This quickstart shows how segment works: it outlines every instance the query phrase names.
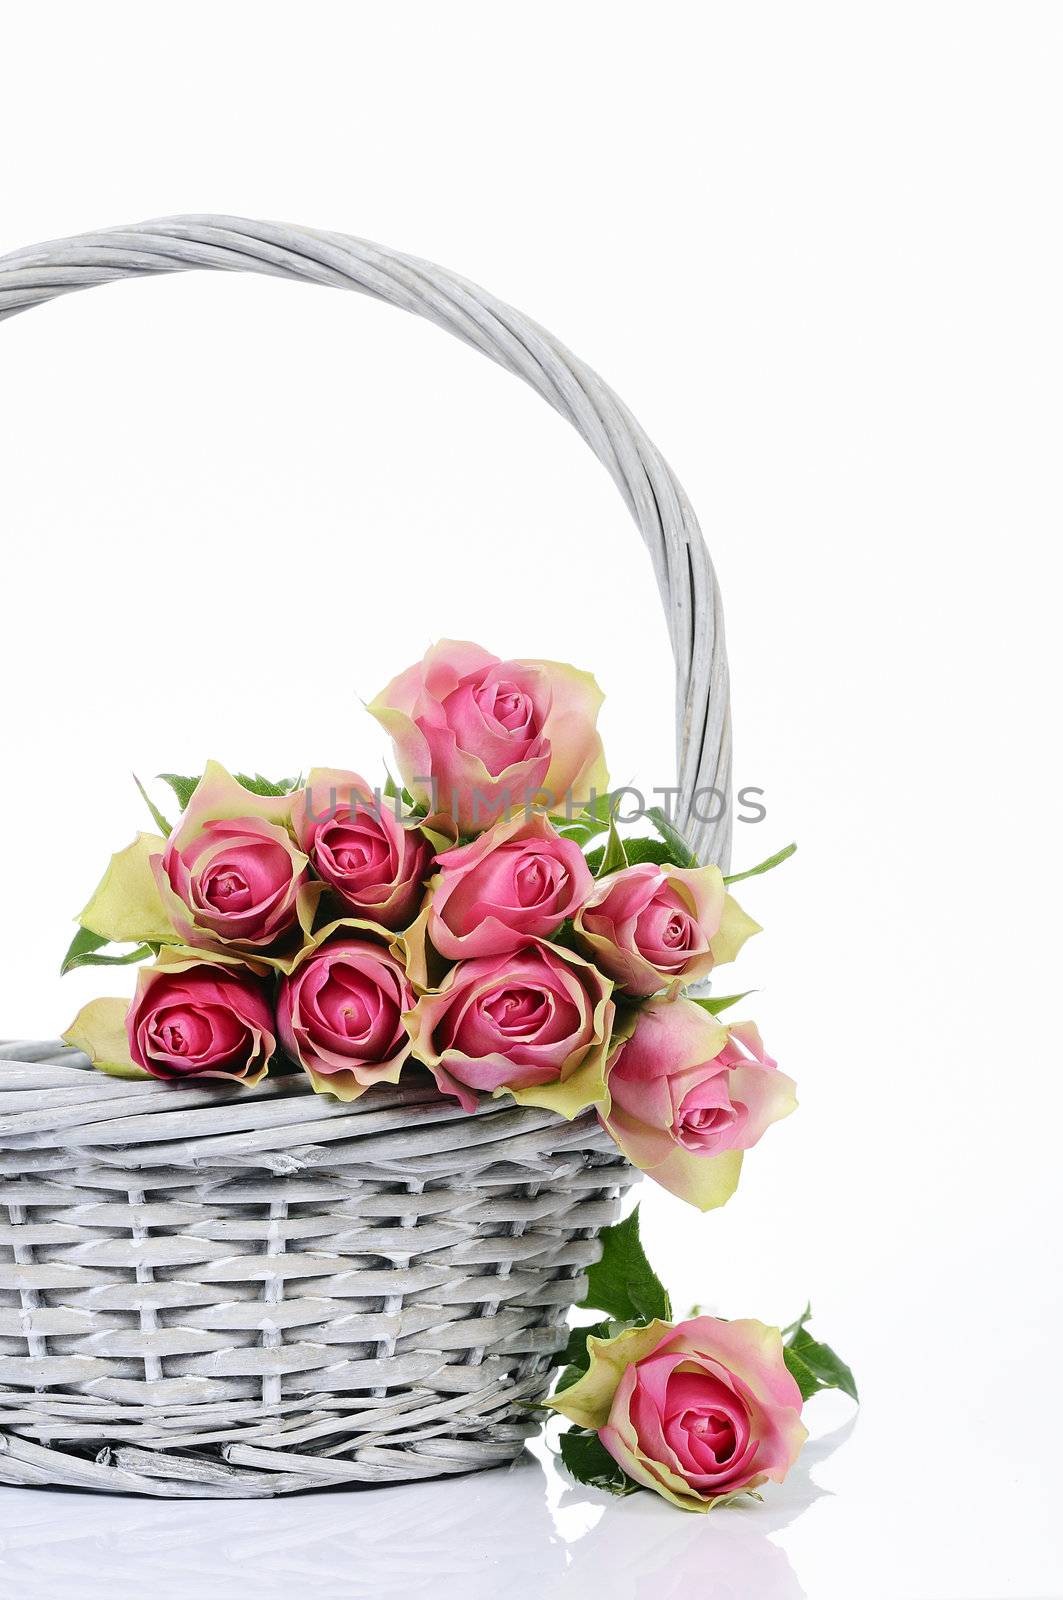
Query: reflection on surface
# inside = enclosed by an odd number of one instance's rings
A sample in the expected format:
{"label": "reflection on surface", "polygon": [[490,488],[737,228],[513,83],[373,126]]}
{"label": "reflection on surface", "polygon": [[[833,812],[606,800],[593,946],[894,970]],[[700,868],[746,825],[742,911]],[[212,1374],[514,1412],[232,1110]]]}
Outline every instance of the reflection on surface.
{"label": "reflection on surface", "polygon": [[[789,1524],[824,1494],[811,1479],[811,1469],[845,1442],[856,1420],[818,1441],[810,1441],[785,1485],[766,1488],[764,1503],[719,1510],[707,1516],[676,1513],[655,1497],[638,1494],[622,1501],[593,1496],[603,1506],[592,1527],[570,1543],[568,1577],[576,1594],[622,1596],[626,1600],[799,1600],[806,1597],[784,1550],[768,1536]],[[589,1510],[588,1492],[566,1485],[559,1502],[557,1520],[563,1528],[566,1511]]]}
{"label": "reflection on surface", "polygon": [[627,1600],[774,1600],[804,1600],[804,1595],[784,1550],[769,1539],[757,1526],[742,1512],[717,1513],[709,1518],[691,1514],[662,1515],[657,1505],[641,1495],[609,1506],[592,1531],[572,1547],[568,1581],[576,1595],[623,1596]]}
{"label": "reflection on surface", "polygon": [[510,1471],[495,1471],[455,1480],[313,1495],[296,1500],[168,1502],[23,1490],[0,1490],[0,1591],[27,1599],[106,1595],[112,1600],[213,1600],[216,1595],[325,1600],[332,1596],[370,1594],[382,1600],[454,1593],[477,1599],[497,1593],[507,1566],[539,1571],[546,1593],[562,1580],[567,1559],[547,1508],[542,1467],[527,1455]]}
{"label": "reflection on surface", "polygon": [[294,1500],[241,1502],[164,1501],[0,1488],[0,1594],[26,1600],[128,1600],[243,1600],[330,1600],[334,1597],[487,1600],[534,1600],[558,1594],[627,1600],[805,1600],[785,1552],[769,1538],[820,1496],[809,1471],[847,1437],[852,1424],[809,1446],[785,1486],[769,1491],[762,1506],[720,1511],[708,1517],[681,1514],[646,1493],[620,1502],[574,1486],[528,1453],[513,1468],[452,1480],[309,1496]]}

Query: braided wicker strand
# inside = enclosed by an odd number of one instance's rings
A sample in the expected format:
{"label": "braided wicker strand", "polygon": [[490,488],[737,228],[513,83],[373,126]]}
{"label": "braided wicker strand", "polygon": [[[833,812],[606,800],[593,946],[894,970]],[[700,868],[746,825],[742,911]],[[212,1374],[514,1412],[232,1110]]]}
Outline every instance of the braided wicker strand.
{"label": "braided wicker strand", "polygon": [[[614,479],[650,553],[669,628],[676,669],[676,733],[679,797],[674,819],[701,859],[728,866],[731,834],[731,751],[728,677],[721,600],[715,574],[696,519],[679,482],[629,411],[598,375],[537,324],[456,273],[389,248],[344,235],[226,216],[183,216],[38,245],[0,257],[0,321],[61,295],[118,279],[196,269],[256,272],[366,293],[437,324],[527,383],[577,430]],[[706,795],[712,789],[723,798],[713,803]]]}
{"label": "braided wicker strand", "polygon": [[[525,1403],[541,1395],[566,1335],[567,1310],[585,1294],[584,1269],[601,1255],[597,1232],[617,1219],[621,1194],[636,1176],[590,1112],[567,1124],[546,1112],[490,1100],[470,1117],[422,1075],[344,1106],[313,1094],[302,1076],[271,1078],[250,1095],[232,1087],[113,1081],[88,1072],[86,1058],[54,1041],[0,1045],[0,1483],[118,1491],[169,1498],[269,1496],[340,1484],[384,1483],[464,1472],[511,1461],[535,1427]],[[615,480],[650,552],[675,653],[679,803],[675,820],[703,860],[729,864],[731,728],[720,594],[708,554],[683,489],[626,408],[596,374],[533,322],[445,268],[346,236],[227,217],[187,216],[45,244],[0,258],[0,321],[57,296],[114,279],[193,269],[251,271],[360,291],[433,321],[531,385],[585,440]],[[713,822],[696,808],[707,789],[722,797]]]}

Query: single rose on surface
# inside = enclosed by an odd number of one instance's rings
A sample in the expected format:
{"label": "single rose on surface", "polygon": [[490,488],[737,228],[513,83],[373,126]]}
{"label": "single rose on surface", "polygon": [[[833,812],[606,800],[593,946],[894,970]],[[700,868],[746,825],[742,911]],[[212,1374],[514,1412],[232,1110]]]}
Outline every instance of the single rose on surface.
{"label": "single rose on surface", "polygon": [[397,1082],[412,1045],[402,1015],[414,1005],[414,992],[400,961],[386,948],[340,922],[322,931],[319,945],[300,954],[291,972],[282,979],[277,1000],[277,1023],[285,1051],[305,1069],[316,1091],[329,1093],[344,1101],[354,1100],[375,1082]]}
{"label": "single rose on surface", "polygon": [[532,939],[545,939],[578,909],[594,885],[584,854],[576,843],[560,837],[544,816],[536,814],[497,825],[470,843],[438,855],[427,929],[435,949],[450,960],[510,953]]}
{"label": "single rose on surface", "polygon": [[544,1403],[581,1427],[593,1431],[626,1476],[684,1510],[704,1512],[733,1495],[757,1488],[768,1480],[781,1482],[794,1464],[808,1433],[801,1420],[802,1392],[786,1366],[781,1331],[754,1320],[727,1321],[702,1315],[676,1325],[658,1319],[610,1338],[587,1339],[588,1368],[577,1380]]}
{"label": "single rose on surface", "polygon": [[181,942],[196,948],[269,957],[294,936],[309,883],[308,860],[290,834],[292,795],[263,796],[248,791],[217,764],[210,762],[178,825],[152,863],[162,902]]}
{"label": "single rose on surface", "polygon": [[431,1070],[442,1092],[454,1095],[468,1112],[475,1108],[478,1094],[508,1090],[519,1103],[545,1106],[571,1118],[590,1104],[605,1101],[604,1067],[612,1032],[614,1013],[610,981],[577,955],[548,944],[532,943],[514,953],[462,961],[452,968],[439,989],[422,996],[406,1020],[413,1038],[415,1056]]}
{"label": "single rose on surface", "polygon": [[459,834],[474,834],[524,808],[531,797],[543,792],[554,803],[584,804],[607,787],[607,773],[596,723],[602,695],[593,677],[566,664],[539,660],[503,661],[471,642],[444,640],[432,647],[421,662],[397,676],[368,707],[393,740],[402,777],[415,801],[451,823]]}
{"label": "single rose on surface", "polygon": [[726,891],[721,870],[714,865],[692,868],[647,862],[623,868],[599,880],[575,919],[576,934],[587,955],[633,997],[643,997],[693,982],[709,973],[716,964],[734,959],[745,940],[759,929]]}
{"label": "single rose on surface", "polygon": [[265,1074],[278,1046],[268,988],[262,979],[233,965],[189,959],[141,971],[126,1022],[131,1060],[156,1077],[179,1081],[195,1077],[229,1078],[253,1087]]}
{"label": "single rose on surface", "polygon": [[292,823],[298,843],[315,871],[351,910],[389,930],[404,929],[414,918],[424,896],[432,855],[431,846],[417,827],[406,826],[391,804],[357,774],[333,769],[312,769],[305,787],[292,796]]}
{"label": "single rose on surface", "polygon": [[751,1023],[723,1025],[693,1000],[653,1000],[640,1008],[632,1034],[613,1051],[607,1070],[610,1108],[599,1113],[606,1128],[632,1162],[669,1191],[704,1211],[729,1200],[738,1182],[743,1152],[757,1142],[770,1124],[788,1115],[796,1107],[795,1085],[765,1052],[757,1028]]}

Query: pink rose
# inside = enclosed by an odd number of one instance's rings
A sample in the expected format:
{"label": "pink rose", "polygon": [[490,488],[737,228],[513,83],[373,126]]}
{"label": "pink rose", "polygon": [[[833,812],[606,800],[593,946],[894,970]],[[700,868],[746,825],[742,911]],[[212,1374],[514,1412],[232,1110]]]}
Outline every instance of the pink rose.
{"label": "pink rose", "polygon": [[463,961],[450,970],[440,989],[422,996],[408,1021],[417,1058],[430,1068],[441,1090],[456,1097],[467,1112],[476,1108],[478,1091],[497,1094],[507,1089],[521,1103],[546,1106],[568,1117],[605,1097],[603,1071],[613,1021],[612,985],[580,957],[550,945],[534,943],[514,953]]}
{"label": "pink rose", "polygon": [[428,932],[438,952],[451,960],[512,952],[532,938],[546,938],[576,911],[594,884],[583,853],[574,842],[561,838],[545,818],[537,814],[526,820],[519,817],[488,830],[471,843],[437,856],[439,872],[431,899]]}
{"label": "pink rose", "polygon": [[176,830],[167,841],[164,852],[151,861],[165,909],[182,941],[190,946],[260,955],[290,932],[299,918],[299,893],[309,881],[307,857],[296,847],[289,831],[292,797],[262,797],[249,792],[218,765],[210,762]]}
{"label": "pink rose", "polygon": [[460,834],[478,833],[501,816],[523,809],[530,798],[543,792],[551,803],[561,804],[569,794],[575,807],[606,789],[607,775],[596,722],[602,696],[592,676],[560,663],[530,660],[504,662],[474,644],[445,640],[429,649],[422,662],[396,677],[368,708],[393,739],[401,772],[408,790],[435,815],[450,818]]}
{"label": "pink rose", "polygon": [[278,1027],[286,1052],[306,1070],[317,1092],[327,1092],[346,1102],[355,1099],[375,1082],[397,1082],[404,1062],[410,1054],[411,1042],[402,1019],[414,1001],[414,993],[401,964],[387,949],[364,938],[342,936],[329,938],[321,947],[298,959],[292,972],[282,980],[277,1003]]}
{"label": "pink rose", "polygon": [[138,976],[136,994],[127,1011],[126,1026],[131,1061],[157,1078],[178,1081],[201,1077],[235,1079],[251,1087],[263,1077],[277,1048],[272,1010],[265,984],[236,965],[188,960],[142,970]]}
{"label": "pink rose", "polygon": [[667,864],[644,863],[624,868],[600,880],[575,919],[576,934],[592,959],[631,995],[642,997],[691,983],[708,973],[716,963],[733,959],[744,940],[758,928],[727,893],[718,866],[684,869]]}
{"label": "pink rose", "polygon": [[696,1002],[682,999],[651,1001],[640,1010],[633,1034],[616,1049],[608,1066],[609,1111],[601,1114],[605,1126],[630,1160],[668,1190],[704,1211],[725,1202],[737,1186],[743,1151],[756,1143],[770,1124],[789,1114],[796,1105],[794,1084],[765,1052],[758,1032],[752,1022],[723,1026]]}
{"label": "pink rose", "polygon": [[588,1338],[589,1369],[578,1381],[545,1403],[580,1426],[597,1431],[602,1444],[629,1477],[683,1509],[704,1512],[731,1496],[786,1477],[808,1436],[800,1417],[802,1401],[798,1384],[786,1368],[780,1331],[753,1320],[726,1321],[704,1315],[675,1325],[659,1321],[623,1332],[611,1340]]}
{"label": "pink rose", "polygon": [[417,828],[406,828],[385,799],[378,801],[364,779],[350,772],[316,769],[310,773],[306,788],[293,797],[292,819],[296,837],[317,875],[333,888],[350,909],[388,929],[404,928],[413,918],[421,902],[432,853],[430,845]]}

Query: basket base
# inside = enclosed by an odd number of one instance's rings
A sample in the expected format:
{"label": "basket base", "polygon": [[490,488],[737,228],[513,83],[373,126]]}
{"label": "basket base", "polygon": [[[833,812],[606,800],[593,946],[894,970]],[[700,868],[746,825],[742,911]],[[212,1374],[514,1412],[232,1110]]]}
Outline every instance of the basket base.
{"label": "basket base", "polygon": [[383,1486],[472,1473],[511,1465],[524,1452],[525,1440],[538,1430],[532,1423],[511,1440],[440,1440],[428,1455],[423,1446],[406,1451],[392,1450],[392,1462],[347,1461],[335,1458],[282,1456],[273,1452],[259,1452],[263,1458],[277,1454],[275,1465],[258,1467],[242,1465],[204,1453],[183,1455],[147,1451],[134,1447],[106,1447],[94,1458],[0,1433],[0,1483],[11,1487],[46,1488],[172,1499],[259,1499],[342,1488]]}

